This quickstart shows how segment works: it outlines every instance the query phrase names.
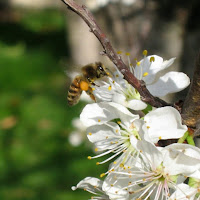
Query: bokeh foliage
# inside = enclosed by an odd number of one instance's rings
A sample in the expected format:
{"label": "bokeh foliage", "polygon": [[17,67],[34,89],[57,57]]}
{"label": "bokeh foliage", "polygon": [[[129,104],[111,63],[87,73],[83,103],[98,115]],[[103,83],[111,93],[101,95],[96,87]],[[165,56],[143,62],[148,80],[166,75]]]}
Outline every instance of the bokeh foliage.
{"label": "bokeh foliage", "polygon": [[87,156],[93,154],[89,149],[86,149],[84,144],[79,147],[72,147],[68,141],[68,135],[73,129],[71,121],[74,117],[78,117],[84,104],[80,103],[76,106],[72,108],[68,107],[66,100],[68,86],[65,84],[69,81],[64,71],[65,71],[70,62],[70,50],[67,45],[66,36],[66,18],[61,11],[49,10],[14,10],[16,16],[13,21],[0,23],[1,30],[0,33],[0,94],[0,199],[9,200],[40,200],[38,199],[60,200],[87,199],[90,195],[82,191],[71,192],[71,186],[75,185],[82,179],[87,176],[98,176],[105,169],[95,165],[95,161],[87,161]]}

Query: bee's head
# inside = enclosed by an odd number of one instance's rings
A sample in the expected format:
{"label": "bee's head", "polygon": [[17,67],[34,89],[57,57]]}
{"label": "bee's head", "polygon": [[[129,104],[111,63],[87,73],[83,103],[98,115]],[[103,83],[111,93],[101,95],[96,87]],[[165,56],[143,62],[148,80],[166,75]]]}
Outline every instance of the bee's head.
{"label": "bee's head", "polygon": [[97,74],[99,78],[104,76],[108,76],[109,74],[106,70],[104,65],[100,62],[96,62],[97,70]]}

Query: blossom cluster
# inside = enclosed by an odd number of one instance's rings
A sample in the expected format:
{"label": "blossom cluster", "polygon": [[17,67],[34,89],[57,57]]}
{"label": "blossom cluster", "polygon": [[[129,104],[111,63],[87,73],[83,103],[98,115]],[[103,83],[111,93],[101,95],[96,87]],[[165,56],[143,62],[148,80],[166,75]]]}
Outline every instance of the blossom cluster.
{"label": "blossom cluster", "polygon": [[[200,199],[200,149],[187,139],[189,131],[187,126],[183,124],[180,113],[174,108],[170,106],[159,108],[155,108],[145,103],[136,89],[125,80],[117,68],[108,78],[97,81],[99,82],[93,85],[93,92],[97,102],[86,105],[80,116],[80,120],[87,128],[87,136],[90,142],[95,146],[95,151],[99,153],[94,156],[88,156],[88,159],[97,159],[106,155],[106,159],[97,163],[97,165],[109,163],[109,170],[100,175],[103,180],[92,177],[87,177],[71,188],[74,190],[81,188],[93,194],[92,199],[109,199],[113,200],[117,199],[121,200],[150,199],[158,200],[167,199],[173,200]],[[141,61],[136,61],[135,67],[130,61],[128,56],[130,70],[139,80],[143,80],[151,94],[157,97],[163,97],[170,93],[179,92],[188,86],[190,82],[189,78],[184,73],[178,72],[166,72],[166,69],[173,64],[175,58],[164,61],[161,57],[154,55],[148,57],[146,49],[143,53],[144,57]]]}

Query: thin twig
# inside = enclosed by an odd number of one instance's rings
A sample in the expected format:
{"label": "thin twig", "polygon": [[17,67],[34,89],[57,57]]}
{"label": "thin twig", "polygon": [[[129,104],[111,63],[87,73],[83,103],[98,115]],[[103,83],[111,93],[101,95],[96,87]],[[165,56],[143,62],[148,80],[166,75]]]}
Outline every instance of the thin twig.
{"label": "thin twig", "polygon": [[169,104],[162,100],[156,97],[152,96],[148,90],[147,89],[145,84],[143,80],[138,80],[130,71],[119,55],[116,52],[113,48],[109,40],[97,24],[91,12],[83,5],[81,6],[76,3],[72,0],[60,0],[68,6],[68,8],[80,16],[86,23],[89,27],[91,32],[97,37],[102,46],[104,50],[104,52],[117,67],[124,76],[124,77],[140,94],[143,101],[155,107],[161,107],[169,105]]}

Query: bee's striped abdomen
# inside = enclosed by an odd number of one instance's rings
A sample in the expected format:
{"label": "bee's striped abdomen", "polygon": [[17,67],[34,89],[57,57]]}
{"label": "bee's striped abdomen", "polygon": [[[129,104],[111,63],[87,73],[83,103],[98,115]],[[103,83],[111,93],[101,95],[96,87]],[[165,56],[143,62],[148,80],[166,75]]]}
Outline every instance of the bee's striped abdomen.
{"label": "bee's striped abdomen", "polygon": [[82,77],[80,76],[79,76],[75,77],[75,78],[70,86],[68,93],[68,98],[67,96],[68,103],[71,107],[72,106],[78,103],[79,100],[81,95],[82,91],[80,88],[80,83],[82,79]]}

